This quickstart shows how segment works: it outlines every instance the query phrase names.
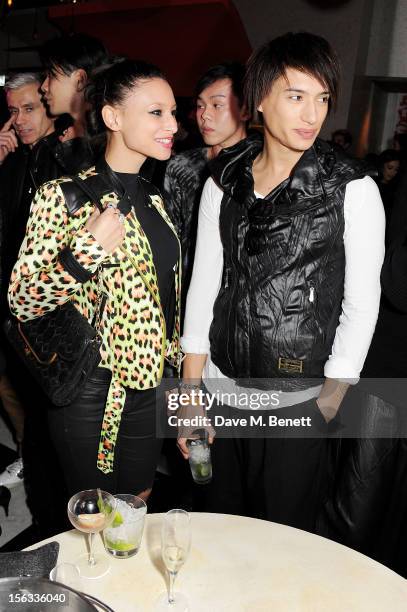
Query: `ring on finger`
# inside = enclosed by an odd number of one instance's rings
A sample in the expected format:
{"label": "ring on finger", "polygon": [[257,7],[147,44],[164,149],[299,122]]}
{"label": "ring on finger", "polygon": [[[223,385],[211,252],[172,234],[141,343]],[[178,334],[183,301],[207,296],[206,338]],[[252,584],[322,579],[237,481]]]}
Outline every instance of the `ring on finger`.
{"label": "ring on finger", "polygon": [[125,217],[123,213],[119,213],[119,217],[118,218],[120,223],[124,223]]}

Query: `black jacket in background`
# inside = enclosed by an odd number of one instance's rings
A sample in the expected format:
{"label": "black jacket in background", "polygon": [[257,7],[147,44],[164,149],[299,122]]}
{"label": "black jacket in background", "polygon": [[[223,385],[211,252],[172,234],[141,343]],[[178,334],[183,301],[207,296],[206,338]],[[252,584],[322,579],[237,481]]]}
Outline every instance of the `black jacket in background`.
{"label": "black jacket in background", "polygon": [[407,168],[399,179],[393,207],[387,229],[388,243],[381,274],[382,298],[376,328],[362,374],[365,378],[407,378]]}
{"label": "black jacket in background", "polygon": [[[361,375],[362,379],[358,387],[368,391],[368,403],[365,407],[362,400],[357,409],[365,423],[365,430],[371,433],[365,438],[331,441],[336,458],[333,462],[334,486],[320,518],[319,534],[342,542],[385,564],[406,577],[407,573],[407,491],[406,487],[407,465],[406,415],[407,381],[407,171],[399,182],[387,230],[388,244],[381,275],[382,296],[378,318],[371,345]],[[381,437],[381,432],[386,431],[388,424],[396,424],[399,437]]]}

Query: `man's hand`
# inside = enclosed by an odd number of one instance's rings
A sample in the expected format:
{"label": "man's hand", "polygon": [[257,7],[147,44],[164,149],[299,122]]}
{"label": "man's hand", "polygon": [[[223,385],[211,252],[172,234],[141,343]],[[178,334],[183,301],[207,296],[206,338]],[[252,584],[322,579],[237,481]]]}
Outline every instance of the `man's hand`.
{"label": "man's hand", "polygon": [[[187,440],[196,438],[198,436],[194,432],[198,429],[203,429],[207,432],[209,444],[212,444],[216,433],[211,423],[204,404],[199,403],[198,398],[191,397],[191,402],[187,405],[180,405],[177,411],[177,417],[181,422],[185,422],[185,424],[180,424],[178,428],[178,434],[177,445],[185,460],[189,458],[189,451],[187,445]],[[198,426],[187,425],[187,422],[194,418],[198,418],[200,423]]]}
{"label": "man's hand", "polygon": [[[183,362],[183,382],[189,385],[191,384],[199,390],[201,382],[203,369],[207,358],[207,354],[201,354],[187,353]],[[189,452],[186,443],[188,438],[184,436],[184,432],[179,431],[177,444],[180,451],[184,458],[188,460]],[[208,431],[208,441],[211,445],[215,435],[215,431],[211,425]],[[207,418],[205,407],[201,405],[201,414]]]}
{"label": "man's hand", "polygon": [[125,236],[124,218],[116,207],[112,205],[107,207],[101,215],[97,207],[88,220],[85,226],[95,239],[102,247],[106,253],[111,253],[119,246],[120,246]]}
{"label": "man's hand", "polygon": [[[189,457],[189,452],[187,444],[187,440],[189,439],[193,439],[193,436],[186,438],[185,437],[181,437],[177,439],[177,445],[183,457],[186,461]],[[214,435],[209,435],[208,438],[208,443],[211,444],[213,443],[215,435],[215,433],[212,434]],[[211,425],[211,429],[214,433],[214,430],[212,426]]]}
{"label": "man's hand", "polygon": [[318,407],[327,423],[329,423],[336,415],[340,407],[344,397],[350,385],[347,383],[338,381],[338,380],[326,378],[319,397],[318,396],[317,403]]}
{"label": "man's hand", "polygon": [[74,126],[69,126],[71,127],[66,128],[58,138],[60,142],[65,142],[73,139],[77,136],[75,130]]}
{"label": "man's hand", "polygon": [[13,115],[9,120],[5,123],[0,131],[0,165],[4,161],[8,154],[14,152],[18,146],[18,141],[14,129],[12,128],[15,118]]}

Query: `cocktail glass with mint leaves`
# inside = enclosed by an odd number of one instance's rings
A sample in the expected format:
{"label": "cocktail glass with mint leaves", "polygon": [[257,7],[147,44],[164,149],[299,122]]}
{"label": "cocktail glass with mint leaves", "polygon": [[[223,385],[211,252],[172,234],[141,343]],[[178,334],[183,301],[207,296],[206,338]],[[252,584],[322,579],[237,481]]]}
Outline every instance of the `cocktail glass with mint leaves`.
{"label": "cocktail glass with mint leaves", "polygon": [[129,558],[137,553],[141,543],[147,509],[145,502],[139,497],[129,494],[118,494],[114,496],[117,502],[115,515],[112,524],[103,531],[105,549],[109,553],[118,558]]}
{"label": "cocktail glass with mint leaves", "polygon": [[189,454],[189,462],[192,476],[195,483],[200,484],[206,484],[210,482],[212,478],[212,474],[211,453],[207,438],[199,438],[197,439],[191,439],[187,441],[187,443]]}

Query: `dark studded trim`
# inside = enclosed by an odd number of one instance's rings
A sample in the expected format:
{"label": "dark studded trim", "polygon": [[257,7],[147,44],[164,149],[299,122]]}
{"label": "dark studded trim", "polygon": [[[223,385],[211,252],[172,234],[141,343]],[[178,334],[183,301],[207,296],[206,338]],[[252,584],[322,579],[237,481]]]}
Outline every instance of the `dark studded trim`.
{"label": "dark studded trim", "polygon": [[93,274],[86,270],[77,260],[74,256],[70,248],[71,247],[65,247],[58,255],[58,259],[68,273],[80,283],[84,283],[88,281],[92,278]]}

